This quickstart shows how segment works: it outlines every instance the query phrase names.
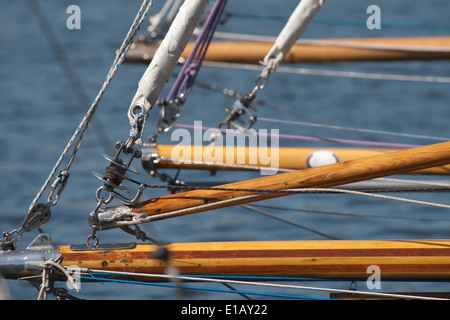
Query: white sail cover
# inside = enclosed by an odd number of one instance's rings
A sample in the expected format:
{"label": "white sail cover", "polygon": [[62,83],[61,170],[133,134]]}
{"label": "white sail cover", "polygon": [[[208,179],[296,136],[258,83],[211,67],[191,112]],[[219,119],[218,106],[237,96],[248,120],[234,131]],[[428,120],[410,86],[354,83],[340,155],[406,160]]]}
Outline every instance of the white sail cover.
{"label": "white sail cover", "polygon": [[267,78],[269,74],[274,72],[278,65],[286,55],[292,46],[302,35],[313,18],[319,10],[325,1],[326,0],[301,0],[297,7],[291,15],[287,23],[277,38],[273,46],[269,52],[264,58],[263,63],[266,67],[263,72],[262,78]]}
{"label": "white sail cover", "polygon": [[131,124],[134,124],[133,107],[138,104],[144,107],[143,112],[147,113],[153,107],[161,93],[165,85],[169,80],[173,71],[177,64],[180,57],[191,37],[201,17],[204,12],[209,0],[189,0],[184,2],[174,20],[166,35],[141,79],[139,85],[128,112],[128,116]]}

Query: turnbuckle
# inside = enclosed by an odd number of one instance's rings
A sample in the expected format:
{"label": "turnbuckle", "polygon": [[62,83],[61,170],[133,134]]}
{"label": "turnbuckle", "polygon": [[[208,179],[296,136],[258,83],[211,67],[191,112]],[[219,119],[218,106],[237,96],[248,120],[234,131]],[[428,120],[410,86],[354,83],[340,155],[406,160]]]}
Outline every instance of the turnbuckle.
{"label": "turnbuckle", "polygon": [[[146,187],[145,183],[140,185],[134,197],[128,198],[115,190],[118,189],[128,193],[131,193],[126,187],[122,185],[123,180],[128,180],[136,183],[138,182],[130,178],[126,177],[126,173],[129,171],[139,175],[138,171],[131,167],[131,163],[134,158],[139,158],[142,156],[142,152],[134,147],[127,163],[126,163],[119,157],[122,152],[126,153],[130,151],[130,149],[126,149],[128,144],[118,140],[115,147],[119,149],[114,158],[103,155],[111,164],[106,168],[106,173],[102,176],[96,172],[92,172],[94,176],[104,182],[104,185],[98,188],[95,195],[97,200],[97,206],[90,214],[89,218],[90,224],[93,229],[93,233],[87,238],[87,245],[97,245],[100,239],[96,235],[96,230],[99,229],[98,223],[98,215],[102,206],[110,203],[115,198],[127,205],[132,205],[138,202],[142,195]],[[104,198],[103,194],[104,192],[108,193]]]}
{"label": "turnbuckle", "polygon": [[[106,167],[106,171],[104,175],[94,172],[91,173],[103,182],[103,186],[99,187],[95,195],[97,200],[96,208],[90,213],[89,220],[94,222],[90,223],[93,229],[93,234],[89,236],[87,242],[98,243],[98,238],[94,232],[99,229],[95,222],[98,220],[98,215],[102,206],[110,203],[115,198],[127,205],[132,205],[138,202],[144,191],[146,184],[140,183],[126,176],[127,171],[137,174],[140,173],[130,165],[135,158],[142,158],[142,151],[135,146],[140,145],[147,115],[144,113],[145,109],[142,105],[138,104],[132,107],[132,113],[134,117],[132,122],[128,140],[124,142],[120,140],[115,144],[115,148],[118,149],[114,157],[112,157],[102,154],[105,159],[109,161],[109,165]],[[127,193],[132,193],[129,189],[122,185],[123,180],[127,180],[140,185],[134,197],[129,198],[119,193],[116,189],[123,191]],[[121,159],[123,153],[129,156],[128,161]],[[104,197],[102,195],[105,191],[108,194]]]}
{"label": "turnbuckle", "polygon": [[[121,141],[117,141],[116,146],[119,150],[113,159],[106,155],[102,154],[104,158],[110,162],[109,166],[106,169],[106,173],[102,176],[94,171],[92,174],[105,183],[99,188],[96,193],[97,202],[103,199],[103,204],[107,204],[111,202],[113,198],[116,198],[128,205],[131,205],[137,202],[140,198],[145,188],[145,184],[141,184],[136,194],[132,199],[124,196],[114,189],[118,189],[127,193],[131,193],[129,189],[122,185],[123,180],[128,180],[136,183],[136,181],[125,176],[128,171],[139,175],[139,171],[130,166],[134,158],[139,158],[142,156],[142,152],[134,148],[132,153],[126,163],[119,157],[126,147],[127,143]],[[101,197],[101,193],[105,191],[110,194],[105,198]]]}
{"label": "turnbuckle", "polygon": [[[218,128],[221,128],[222,126],[226,126],[226,129],[230,129],[230,125],[241,131],[245,132],[251,128],[257,120],[257,117],[251,113],[250,109],[257,111],[255,107],[251,105],[251,101],[255,98],[250,92],[246,97],[236,100],[233,105],[232,109],[227,108],[229,107],[224,107],[228,115],[225,120],[219,123]],[[244,114],[248,114],[248,122],[246,123],[242,118]]]}
{"label": "turnbuckle", "polygon": [[[140,105],[135,105],[132,110],[134,117],[134,121],[131,128],[128,140],[124,142],[120,140],[115,144],[115,148],[118,150],[114,157],[110,157],[106,155],[102,154],[105,159],[109,161],[110,165],[106,168],[106,172],[103,176],[93,171],[92,174],[104,182],[104,185],[97,190],[96,196],[98,203],[96,211],[98,211],[100,205],[110,203],[114,197],[120,200],[126,204],[131,205],[137,202],[145,189],[145,185],[141,183],[136,195],[132,198],[125,197],[115,190],[116,189],[129,193],[131,192],[126,187],[122,185],[123,180],[128,180],[140,184],[132,179],[125,176],[128,171],[136,174],[140,173],[130,165],[135,158],[142,158],[142,151],[137,148],[135,144],[140,144],[144,126],[147,115],[143,114],[144,108]],[[102,191],[107,191],[109,194],[105,201],[101,196]],[[124,161],[121,157],[121,153],[129,155],[128,161]]]}

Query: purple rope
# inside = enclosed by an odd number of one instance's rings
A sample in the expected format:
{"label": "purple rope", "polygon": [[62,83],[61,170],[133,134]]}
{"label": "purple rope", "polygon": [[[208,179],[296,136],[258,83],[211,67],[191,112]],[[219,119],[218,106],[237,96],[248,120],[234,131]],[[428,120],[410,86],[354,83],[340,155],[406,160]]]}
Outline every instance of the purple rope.
{"label": "purple rope", "polygon": [[216,28],[219,22],[227,2],[227,0],[217,0],[207,19],[197,39],[191,52],[185,62],[166,100],[169,101],[180,95],[184,89],[183,103],[186,100],[192,88],[199,69],[201,65]]}

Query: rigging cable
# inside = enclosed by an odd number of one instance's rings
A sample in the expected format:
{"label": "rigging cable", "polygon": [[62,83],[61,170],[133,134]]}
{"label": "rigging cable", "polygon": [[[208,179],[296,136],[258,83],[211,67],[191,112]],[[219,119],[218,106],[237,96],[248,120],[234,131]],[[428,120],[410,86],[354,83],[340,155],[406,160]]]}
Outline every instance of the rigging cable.
{"label": "rigging cable", "polygon": [[[448,25],[425,24],[421,24],[390,22],[383,21],[383,28],[406,29],[423,29],[450,30],[450,26]],[[270,20],[279,21],[284,21],[286,17],[279,15],[268,15],[247,13],[227,12],[226,13],[227,18],[247,19]],[[366,20],[361,21],[351,20],[337,20],[319,19],[315,19],[314,23],[331,25],[350,26],[357,26],[366,27]]]}
{"label": "rigging cable", "polygon": [[[305,68],[298,68],[281,66],[277,68],[278,72],[294,74],[336,77],[356,78],[360,79],[381,80],[401,81],[410,82],[437,83],[447,84],[450,83],[450,77],[438,76],[403,75],[399,74],[389,74],[375,73],[352,71],[328,70]],[[260,66],[252,64],[236,63],[205,61],[203,65],[211,67],[231,68],[258,71],[260,70]]]}
{"label": "rigging cable", "polygon": [[415,204],[424,205],[445,209],[450,209],[450,205],[404,198],[385,195],[375,194],[351,190],[334,188],[306,188],[292,189],[270,190],[246,189],[239,189],[213,188],[203,188],[210,190],[221,190],[238,191],[259,192],[256,194],[246,195],[237,197],[208,203],[191,207],[148,216],[144,214],[134,213],[130,207],[117,207],[120,209],[111,209],[115,212],[112,217],[113,221],[108,221],[107,224],[114,224],[115,227],[119,227],[131,225],[141,224],[157,220],[170,218],[176,216],[194,213],[198,210],[210,209],[211,208],[216,209],[218,205],[238,203],[256,198],[257,199],[264,195],[276,193],[283,194],[283,193],[292,194],[326,192],[350,194],[378,198],[388,200],[392,200]]}
{"label": "rigging cable", "polygon": [[[232,289],[227,290],[227,289],[210,288],[194,286],[184,286],[181,288],[191,290],[204,291],[226,293],[230,293],[244,295],[256,295],[261,296],[281,298],[290,299],[313,300],[334,300],[332,299],[311,297],[305,296],[283,294],[269,293],[253,291],[249,291]],[[163,287],[176,288],[177,286],[173,284],[159,283],[152,283],[133,280],[116,279],[100,277],[84,276],[80,276],[81,279],[92,281],[94,280],[102,282],[112,282],[129,284],[154,286]],[[92,275],[96,275],[93,272]],[[246,282],[245,284],[250,284]]]}
{"label": "rigging cable", "polygon": [[[357,140],[345,139],[322,137],[315,137],[298,135],[286,134],[265,134],[257,132],[248,132],[244,133],[237,131],[234,133],[253,135],[261,136],[265,136],[270,138],[275,137],[288,140],[311,141],[324,142],[328,142],[346,144],[353,144],[360,145],[381,147],[400,148],[410,148],[419,147],[420,145],[393,143],[383,142],[369,141]],[[194,130],[199,128],[204,131],[209,130],[219,130],[225,134],[227,129],[221,129],[209,127],[199,127],[194,125],[180,124],[175,124],[174,126],[179,128],[194,129]]]}
{"label": "rigging cable", "polygon": [[[31,10],[35,17],[35,19],[40,27],[46,38],[50,48],[59,64],[64,75],[67,79],[74,91],[78,99],[81,106],[88,106],[90,102],[87,94],[83,88],[82,82],[75,71],[71,66],[71,64],[61,44],[58,40],[56,36],[52,31],[50,24],[43,11],[36,0],[26,0]],[[100,120],[97,118],[94,124],[94,129],[96,134],[100,141],[100,145],[106,150],[110,143],[105,130]]]}
{"label": "rigging cable", "polygon": [[[354,132],[367,139],[372,140],[376,140],[372,137],[367,137],[367,133],[387,135],[406,137],[442,141],[448,141],[450,138],[422,135],[393,132],[389,131],[347,127],[339,126],[310,116],[302,113],[297,110],[293,110],[282,106],[272,104],[260,99],[254,99],[258,104],[267,108],[304,119],[308,119],[313,123],[303,122],[294,123],[294,121],[284,120],[278,120],[287,123],[309,126],[321,127],[348,132]],[[228,97],[236,97],[240,95],[237,92],[231,89],[223,88],[219,88],[215,85],[208,84],[197,81],[196,84],[201,88],[215,92],[219,92]],[[258,118],[262,121],[277,121],[276,119]],[[427,78],[434,78],[430,76],[424,76]],[[450,76],[447,81],[450,83]]]}
{"label": "rigging cable", "polygon": [[103,95],[123,61],[127,51],[131,45],[139,30],[141,25],[154,2],[151,0],[144,0],[139,11],[122,44],[116,55],[115,59],[99,92],[95,99],[65,148],[50,174],[48,178],[35,198],[32,202],[30,209],[34,206],[49,184],[50,181],[54,176],[75,140],[81,134],[77,144],[69,162],[66,167],[65,172],[67,172],[71,165],[77,152],[81,145],[82,139],[97,108]]}
{"label": "rigging cable", "polygon": [[157,131],[154,136],[149,139],[152,143],[156,143],[156,140],[160,133],[168,131],[176,120],[180,114],[181,109],[188,97],[198,74],[208,48],[228,0],[217,0],[214,6],[209,14],[197,39],[193,48],[183,64],[182,68],[175,81],[166,99],[161,99],[157,102],[161,107],[160,117],[159,118]]}
{"label": "rigging cable", "polygon": [[[231,124],[236,128],[244,132],[251,128],[258,118],[249,111],[249,108],[255,109],[251,104],[256,97],[256,93],[267,85],[270,77],[276,70],[293,45],[303,34],[309,24],[321,8],[325,0],[302,0],[297,6],[292,13],[290,17],[261,63],[264,67],[260,74],[256,79],[254,88],[235,102],[231,110],[226,108],[228,114],[227,118],[219,123],[219,129],[223,124],[229,129]],[[245,113],[249,115],[249,120],[247,124],[244,123],[245,127],[236,123],[236,120],[243,122],[240,118]]]}
{"label": "rigging cable", "polygon": [[283,222],[287,223],[296,227],[299,228],[306,230],[324,237],[325,238],[333,240],[340,240],[337,238],[332,236],[318,231],[311,228],[306,227],[293,222],[286,219],[281,218],[271,214],[265,211],[249,205],[242,205],[240,206],[247,209],[258,213]]}
{"label": "rigging cable", "polygon": [[[350,290],[326,288],[308,286],[292,285],[283,284],[265,283],[244,281],[232,280],[230,276],[223,277],[207,276],[177,276],[180,280],[191,281],[219,282],[219,283],[223,282],[223,278],[228,278],[227,282],[234,284],[251,285],[263,287],[267,287],[289,289],[296,289],[316,291],[329,292],[350,293],[354,294],[355,290]],[[92,280],[96,280],[95,275],[120,276],[119,275],[163,278],[168,278],[173,277],[172,275],[154,274],[143,274],[128,272],[119,272],[115,271],[107,272],[103,270],[89,270],[90,277],[82,275],[83,279]],[[359,291],[358,294],[367,294],[372,296],[385,297],[411,299],[438,300],[448,300],[446,299],[436,298],[432,297],[397,294],[383,293],[381,292]],[[330,300],[326,298],[302,297],[296,296],[291,296],[299,298]],[[99,281],[113,281],[118,279],[100,278]],[[285,280],[285,279],[274,277],[267,277],[276,280]],[[255,277],[239,277],[237,278],[251,279]],[[148,284],[148,283],[139,281],[135,284]],[[270,293],[252,293],[255,294],[270,295]],[[236,293],[234,290],[227,290],[227,292]],[[280,297],[284,297],[286,295],[277,295]],[[295,278],[289,280],[300,280]],[[162,285],[160,284],[151,284],[154,285]],[[300,278],[301,280],[305,280],[304,278]],[[219,288],[217,291],[221,291]]]}
{"label": "rigging cable", "polygon": [[[127,114],[131,128],[129,137],[126,143],[119,141],[115,144],[118,150],[107,169],[107,175],[99,178],[105,183],[96,191],[97,204],[96,208],[91,212],[90,217],[96,217],[102,205],[110,203],[114,197],[127,204],[137,202],[141,196],[145,185],[141,186],[133,199],[129,199],[119,194],[115,189],[121,189],[121,182],[126,178],[125,173],[129,170],[131,162],[135,158],[140,158],[142,154],[141,150],[134,145],[142,145],[142,137],[145,121],[177,65],[182,53],[190,39],[194,30],[205,10],[209,0],[195,0],[184,2],[177,14],[154,56],[138,83],[138,87],[129,107]],[[88,238],[88,242],[93,240],[98,243],[97,228],[93,225],[93,232]],[[124,161],[118,157],[122,152],[130,155],[129,159],[126,166],[124,166]],[[105,200],[101,195],[102,191],[108,192],[110,197]],[[123,61],[125,53],[119,57]],[[145,18],[143,17],[140,22]]]}
{"label": "rigging cable", "polygon": [[[10,232],[3,232],[4,239],[0,241],[0,247],[2,248],[18,240],[22,237],[23,232],[30,231],[38,227],[50,219],[50,207],[56,205],[69,177],[69,170],[80,147],[83,138],[105,91],[111,82],[121,64],[124,60],[127,51],[133,42],[144,20],[153,4],[153,0],[144,0],[131,26],[116,55],[115,59],[99,92],[71,138],[61,154],[46,180],[29,207],[28,213],[21,227]],[[52,185],[46,204],[41,203],[37,203],[48,186],[77,138],[78,139],[71,156],[64,170],[59,173]],[[16,233],[18,238],[13,239],[12,235]],[[55,200],[52,198],[56,192]],[[55,190],[59,185],[59,191]]]}
{"label": "rigging cable", "polygon": [[345,213],[333,211],[324,211],[313,209],[301,209],[285,207],[267,205],[253,204],[251,206],[258,208],[258,207],[263,208],[275,210],[290,211],[306,213],[311,214],[319,214],[335,216],[351,218],[352,219],[356,218],[373,219],[378,219],[401,220],[426,222],[441,220],[439,221],[447,221],[450,219],[442,219],[442,217],[430,218],[418,218],[407,216],[409,217],[400,217],[389,215],[379,215],[363,214],[365,215],[350,213]]}
{"label": "rigging cable", "polygon": [[285,120],[280,119],[264,118],[259,117],[258,119],[261,121],[288,124],[304,126],[319,127],[323,128],[340,130],[345,131],[354,131],[358,132],[379,134],[397,136],[401,137],[414,138],[424,139],[438,141],[449,141],[450,138],[430,136],[426,135],[423,135],[404,133],[379,130],[366,129],[362,128],[352,128],[335,125],[320,124],[316,123],[311,123],[299,121]]}

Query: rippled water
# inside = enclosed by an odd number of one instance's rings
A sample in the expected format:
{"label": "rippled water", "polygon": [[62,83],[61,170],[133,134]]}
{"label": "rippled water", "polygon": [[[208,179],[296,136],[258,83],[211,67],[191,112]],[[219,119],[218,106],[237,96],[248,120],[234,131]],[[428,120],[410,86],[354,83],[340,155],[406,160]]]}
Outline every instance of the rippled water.
{"label": "rippled water", "polygon": [[[89,106],[81,103],[57,60],[26,1],[3,1],[0,6],[0,231],[8,231],[20,226],[29,206]],[[386,81],[276,73],[257,97],[271,104],[294,110],[304,118],[269,108],[265,105],[258,106],[258,117],[303,121],[309,117],[343,126],[445,137],[450,137],[448,126],[450,91],[447,84]],[[263,204],[287,209],[271,211],[285,218],[341,239],[448,238],[450,225],[446,210],[353,196],[329,195],[301,195],[267,201]],[[42,227],[59,244],[83,243],[90,231],[87,222],[88,213],[96,206],[94,194],[100,183],[90,171],[102,172],[107,164],[99,153],[114,153],[114,141],[127,138],[129,128],[126,112],[146,66],[138,64],[123,64],[104,97],[71,171],[71,177],[60,201],[52,211],[52,219]],[[60,43],[89,100],[93,99],[101,87],[115,54],[141,3],[127,0],[78,1],[40,0],[53,32]],[[444,0],[436,0],[411,3],[405,0],[377,1],[382,11],[382,29],[369,31],[365,26],[367,8],[374,1],[346,0],[337,2],[328,1],[305,34],[306,38],[375,37],[422,35],[447,35],[450,28],[435,28],[448,24],[448,3]],[[247,240],[324,239],[316,234],[287,225],[238,207],[155,223],[145,230],[153,235],[170,242]],[[231,15],[226,24],[220,26],[221,31],[276,36],[285,22],[270,15],[287,17],[298,1],[246,1],[229,1],[228,11]],[[196,87],[184,107],[179,122],[189,124],[202,119],[204,126],[214,126],[225,118],[224,105],[232,106],[233,101],[223,95]],[[377,73],[444,76],[450,76],[449,62],[407,62],[401,63],[368,63],[315,66],[301,65],[306,68],[361,71]],[[84,286],[80,297],[88,299],[174,299],[174,292],[166,289],[108,284],[90,284]],[[243,70],[204,67],[197,80],[245,93],[252,88],[259,72]],[[362,138],[352,134],[302,126],[288,126],[279,124],[280,133],[356,139]],[[183,171],[179,177],[186,181],[229,181],[256,177],[248,172],[233,176],[219,172],[214,178],[205,173]],[[7,281],[13,299],[35,299],[38,292],[26,282]],[[67,8],[71,3],[81,7],[81,30],[66,29]],[[132,237],[117,230],[101,233],[103,242],[135,241]],[[445,203],[447,194],[406,194],[406,196]],[[288,208],[356,214],[352,217],[292,211]],[[432,143],[426,140],[402,139],[382,136],[377,138],[394,142],[421,144]],[[19,248],[24,248],[37,234],[32,232],[19,242]],[[155,131],[153,111],[146,131],[149,136]],[[211,297],[208,293],[194,292],[189,297],[207,299]],[[291,141],[280,141],[281,145],[310,145]],[[151,190],[145,194],[150,197],[166,193]],[[257,123],[256,130],[272,125],[261,121]],[[171,142],[168,134],[161,137],[160,143]],[[158,184],[142,173],[139,179]],[[161,7],[161,2],[156,2],[152,15]],[[218,294],[219,298],[235,297]],[[407,290],[415,290],[414,283]]]}

